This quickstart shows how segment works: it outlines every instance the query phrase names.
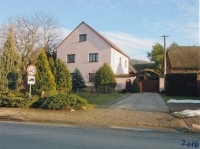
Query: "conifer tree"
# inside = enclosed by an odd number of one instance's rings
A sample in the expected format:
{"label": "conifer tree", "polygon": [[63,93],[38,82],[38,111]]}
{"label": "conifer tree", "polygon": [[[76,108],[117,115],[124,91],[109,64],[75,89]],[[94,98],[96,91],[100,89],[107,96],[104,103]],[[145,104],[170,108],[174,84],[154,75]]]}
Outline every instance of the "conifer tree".
{"label": "conifer tree", "polygon": [[131,87],[131,92],[134,93],[139,93],[140,91],[140,87],[137,79],[135,79],[134,78],[133,83]]}
{"label": "conifer tree", "polygon": [[[111,68],[107,63],[103,63],[105,64],[97,70],[95,77],[95,86],[97,87],[101,85],[110,86],[114,87],[112,88],[116,87],[117,84],[116,81],[114,73]],[[107,93],[107,89],[106,87],[106,91]]]}
{"label": "conifer tree", "polygon": [[67,67],[64,62],[60,59],[57,59],[55,63],[56,72],[55,76],[56,86],[57,84],[57,89],[65,89],[67,88],[70,92],[72,88],[71,76],[69,71]]}
{"label": "conifer tree", "polygon": [[55,79],[56,71],[55,62],[53,58],[54,57],[49,57],[49,63],[50,69],[52,73],[54,76]]}
{"label": "conifer tree", "polygon": [[73,90],[77,90],[78,93],[78,89],[82,89],[86,87],[84,79],[81,73],[78,68],[76,68],[73,73],[72,76],[72,88]]}
{"label": "conifer tree", "polygon": [[0,60],[0,90],[5,90],[9,89],[14,90],[18,89],[18,87],[21,81],[20,70],[20,59],[18,53],[16,52],[15,45],[15,41],[13,29],[12,25],[10,25],[10,26],[7,39],[5,43],[4,44],[4,49],[3,54]]}
{"label": "conifer tree", "polygon": [[54,77],[50,69],[49,64],[47,58],[47,57],[44,50],[43,49],[37,59],[37,61],[35,65],[36,66],[37,72],[35,76],[35,84],[33,86],[33,90],[37,93],[41,93],[43,91],[56,91],[56,85]]}

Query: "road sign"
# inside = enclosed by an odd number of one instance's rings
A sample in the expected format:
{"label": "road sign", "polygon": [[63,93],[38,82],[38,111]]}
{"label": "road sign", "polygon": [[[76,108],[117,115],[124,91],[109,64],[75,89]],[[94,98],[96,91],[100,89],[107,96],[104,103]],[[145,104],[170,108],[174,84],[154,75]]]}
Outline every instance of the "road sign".
{"label": "road sign", "polygon": [[26,84],[35,84],[35,76],[28,76],[28,83]]}
{"label": "road sign", "polygon": [[35,66],[33,65],[29,65],[27,68],[27,72],[29,76],[34,76],[35,75],[37,71]]}

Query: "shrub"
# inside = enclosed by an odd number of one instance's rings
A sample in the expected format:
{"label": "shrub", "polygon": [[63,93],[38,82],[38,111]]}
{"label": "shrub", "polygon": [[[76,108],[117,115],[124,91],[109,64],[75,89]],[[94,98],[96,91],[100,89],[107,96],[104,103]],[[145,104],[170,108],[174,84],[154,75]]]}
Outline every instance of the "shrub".
{"label": "shrub", "polygon": [[160,94],[165,94],[165,92],[166,91],[162,90],[161,89]]}
{"label": "shrub", "polygon": [[185,74],[179,73],[175,74],[166,74],[166,78],[165,91],[166,95],[171,96],[196,96],[198,94],[197,89],[197,74],[191,74],[183,73]]}
{"label": "shrub", "polygon": [[135,80],[134,78],[133,83],[131,86],[131,92],[134,93],[139,93],[140,91],[140,87],[138,82],[136,78]]}
{"label": "shrub", "polygon": [[29,94],[28,93],[14,92],[3,92],[5,93],[1,93],[0,98],[0,106],[3,107],[13,107],[26,108],[31,107],[34,102],[38,100],[38,97],[36,96],[31,97],[33,98],[29,98]]}
{"label": "shrub", "polygon": [[65,109],[69,109],[67,110],[74,109],[79,109],[87,105],[87,101],[84,99],[76,95],[72,94],[59,94],[49,97],[43,99],[43,104],[42,102],[41,108],[48,109],[58,110]]}
{"label": "shrub", "polygon": [[10,97],[2,95],[0,99],[0,106],[3,107],[13,107],[26,108],[31,107],[31,106],[34,102],[38,100],[38,98],[36,97],[29,98],[15,97]]}
{"label": "shrub", "polygon": [[122,93],[126,93],[126,89],[122,89]]}

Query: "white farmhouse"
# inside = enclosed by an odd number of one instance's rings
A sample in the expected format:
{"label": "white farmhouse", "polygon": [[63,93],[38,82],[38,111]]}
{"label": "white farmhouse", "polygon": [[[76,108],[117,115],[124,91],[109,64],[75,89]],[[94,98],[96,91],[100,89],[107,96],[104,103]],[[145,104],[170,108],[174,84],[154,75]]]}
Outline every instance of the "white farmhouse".
{"label": "white farmhouse", "polygon": [[[74,69],[77,68],[80,70],[83,76],[87,86],[91,86],[93,81],[94,81],[94,75],[95,73],[105,62],[109,64],[109,65],[112,69],[115,75],[116,74],[129,74],[129,57],[115,45],[110,41],[98,32],[96,31],[84,22],[83,22],[75,28],[59,45],[56,49],[57,49],[57,57],[66,62],[66,64],[70,72],[73,73]],[[124,87],[122,88],[125,88],[125,82],[127,81],[123,81],[124,83]]]}

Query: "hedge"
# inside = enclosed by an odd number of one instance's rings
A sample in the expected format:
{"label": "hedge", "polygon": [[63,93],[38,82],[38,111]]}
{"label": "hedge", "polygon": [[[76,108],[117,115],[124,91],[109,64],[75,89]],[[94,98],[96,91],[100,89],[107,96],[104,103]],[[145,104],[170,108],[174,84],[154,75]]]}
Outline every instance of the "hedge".
{"label": "hedge", "polygon": [[36,97],[31,98],[15,97],[10,97],[2,95],[0,98],[0,106],[3,107],[16,107],[23,108],[27,108],[31,107],[34,102],[38,100],[38,98]]}
{"label": "hedge", "polygon": [[197,74],[185,74],[179,73],[181,74],[166,74],[165,81],[166,81],[165,90],[166,95],[173,96],[196,96],[197,94]]}

